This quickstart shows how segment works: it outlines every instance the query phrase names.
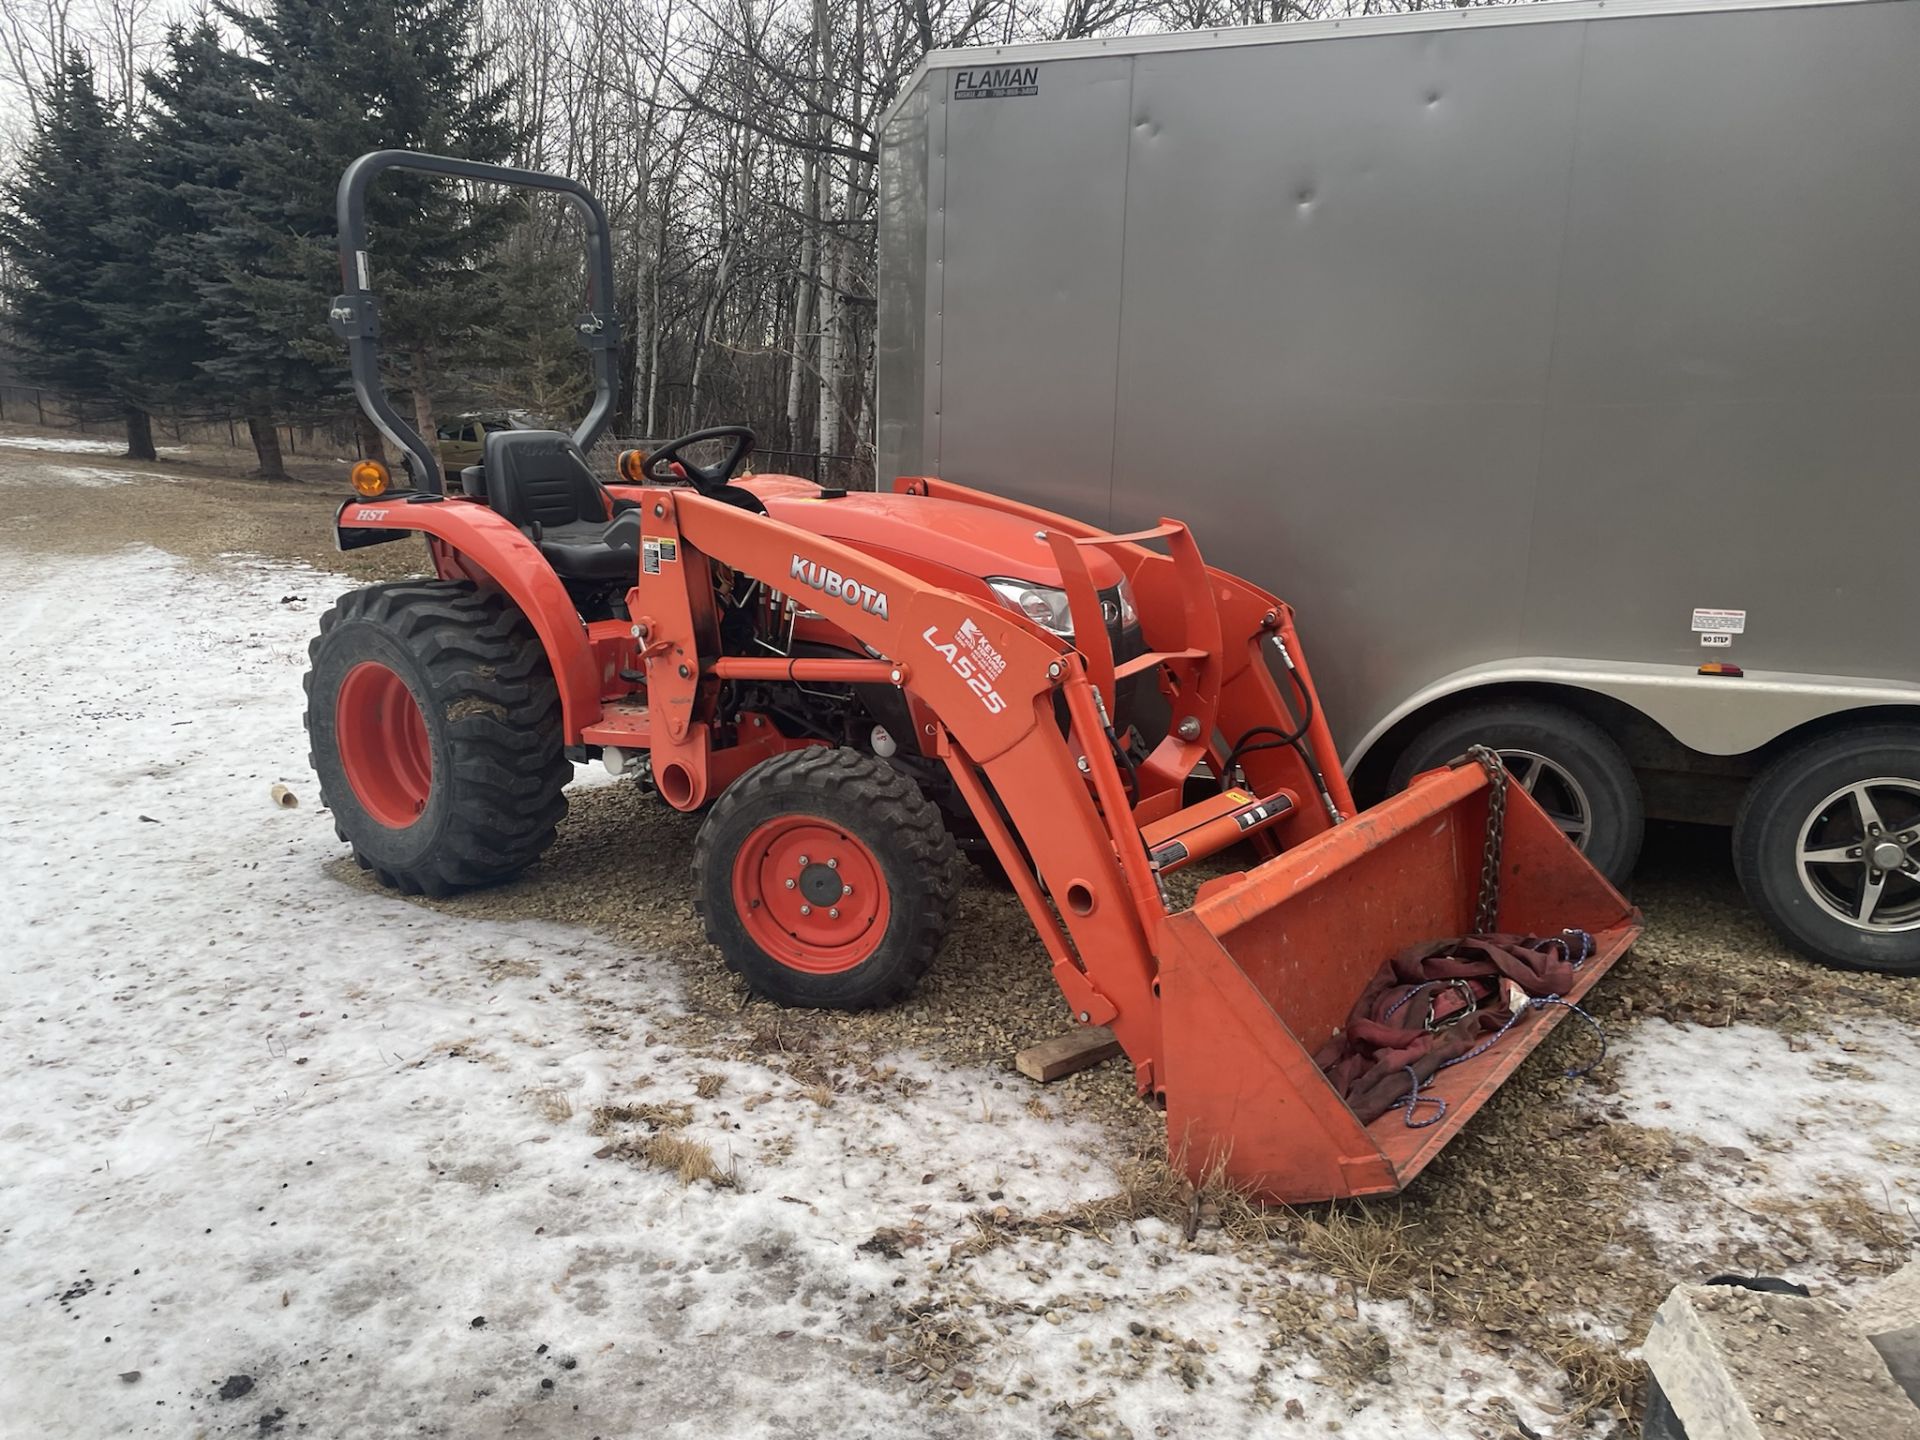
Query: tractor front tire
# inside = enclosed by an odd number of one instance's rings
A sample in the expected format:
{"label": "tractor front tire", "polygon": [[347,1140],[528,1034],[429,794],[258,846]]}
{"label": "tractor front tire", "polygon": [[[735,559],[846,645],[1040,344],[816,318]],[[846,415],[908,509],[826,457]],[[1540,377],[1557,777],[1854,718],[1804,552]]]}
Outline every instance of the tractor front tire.
{"label": "tractor front tire", "polygon": [[711,941],[754,993],[787,1007],[856,1010],[889,1004],[910,992],[930,966],[949,927],[960,887],[959,856],[938,810],[909,778],[882,760],[847,749],[815,747],[771,757],[745,773],[714,803],[699,831],[693,857],[696,903]]}
{"label": "tractor front tire", "polygon": [[507,880],[538,858],[552,842],[567,806],[563,791],[573,772],[564,753],[560,699],[542,644],[523,614],[506,598],[454,581],[405,581],[349,592],[322,618],[305,679],[310,758],[340,838],[351,844],[356,861],[391,889],[437,896]]}

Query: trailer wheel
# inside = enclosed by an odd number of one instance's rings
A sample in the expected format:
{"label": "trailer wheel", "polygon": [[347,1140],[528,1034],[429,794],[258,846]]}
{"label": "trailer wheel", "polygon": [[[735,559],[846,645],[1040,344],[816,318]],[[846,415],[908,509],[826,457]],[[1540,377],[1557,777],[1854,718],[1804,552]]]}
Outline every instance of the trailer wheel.
{"label": "trailer wheel", "polygon": [[1482,704],[1450,714],[1419,734],[1396,761],[1389,780],[1392,791],[1403,789],[1416,774],[1443,765],[1478,742],[1499,751],[1512,777],[1613,884],[1625,882],[1639,855],[1644,827],[1644,808],[1638,782],[1618,745],[1597,725],[1569,709],[1536,701],[1504,701]]}
{"label": "trailer wheel", "polygon": [[305,680],[310,759],[340,837],[352,846],[356,861],[392,889],[438,896],[507,879],[535,860],[551,843],[567,807],[562,791],[573,773],[562,747],[560,702],[544,649],[525,617],[509,602],[463,582],[409,581],[351,591],[322,617]]}
{"label": "trailer wheel", "polygon": [[930,965],[949,927],[960,884],[957,852],[936,808],[910,779],[882,760],[847,749],[815,747],[763,760],[722,793],[700,828],[693,855],[696,903],[713,944],[754,993],[789,1007],[861,1009],[890,1003],[911,991]]}
{"label": "trailer wheel", "polygon": [[1736,871],[1750,901],[1796,950],[1818,961],[1842,968],[1920,975],[1920,727],[1875,724],[1819,737],[1781,755],[1750,786],[1734,822],[1733,847]]}

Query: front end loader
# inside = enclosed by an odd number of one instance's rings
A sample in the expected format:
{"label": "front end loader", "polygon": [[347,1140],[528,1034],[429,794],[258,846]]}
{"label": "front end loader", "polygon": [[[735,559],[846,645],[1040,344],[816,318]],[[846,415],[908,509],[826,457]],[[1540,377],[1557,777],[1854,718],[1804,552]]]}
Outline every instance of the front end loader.
{"label": "front end loader", "polygon": [[[1121,535],[934,478],[901,478],[890,493],[848,493],[786,476],[744,477],[753,433],[726,426],[622,457],[604,482],[585,457],[611,414],[617,340],[607,224],[590,194],[564,178],[388,150],[356,161],[340,191],[343,294],[333,303],[363,408],[406,457],[410,485],[363,461],[335,530],[343,549],[424,535],[434,578],[354,591],[329,613],[312,648],[308,721],[324,797],[359,862],[396,889],[440,894],[513,876],[543,853],[563,815],[571,760],[599,759],[701,820],[691,878],[710,941],[756,993],[787,1005],[852,1008],[895,1000],[932,964],[953,911],[963,848],[997,860],[1024,905],[1074,1021],[1109,1027],[1132,1063],[1140,1096],[1166,1112],[1170,1156],[1193,1176],[1220,1174],[1265,1199],[1288,1202],[1391,1193],[1406,1185],[1627,949],[1639,917],[1486,754],[1427,774],[1379,806],[1355,811],[1288,607],[1207,563],[1180,521]],[[589,240],[589,304],[579,328],[595,364],[597,401],[576,432],[500,431],[454,487],[382,389],[364,213],[366,186],[389,167],[557,191],[581,210]],[[1471,992],[1460,979],[1423,983],[1428,1029],[1498,1003],[1507,1020],[1440,1068],[1409,1073],[1410,1103],[1363,1122],[1323,1064],[1390,958],[1443,936],[1582,935],[1580,957],[1551,997]]]}

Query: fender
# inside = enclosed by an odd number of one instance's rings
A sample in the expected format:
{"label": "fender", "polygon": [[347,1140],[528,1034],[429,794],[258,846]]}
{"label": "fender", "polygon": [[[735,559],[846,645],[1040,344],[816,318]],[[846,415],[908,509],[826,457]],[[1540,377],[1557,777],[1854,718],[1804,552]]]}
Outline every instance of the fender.
{"label": "fender", "polygon": [[543,645],[560,694],[566,744],[579,744],[581,731],[600,720],[603,711],[600,671],[575,606],[543,555],[520,530],[487,506],[464,500],[444,500],[437,496],[352,498],[342,504],[336,516],[336,542],[343,551],[396,538],[407,532],[422,532],[462,555],[512,599],[533,625]]}
{"label": "fender", "polygon": [[1666,729],[1682,745],[1707,755],[1737,755],[1750,752],[1811,721],[1857,709],[1888,707],[1920,709],[1920,683],[1749,669],[1738,680],[1703,676],[1691,665],[1617,661],[1588,661],[1539,656],[1489,662],[1463,669],[1428,683],[1372,724],[1346,758],[1349,774],[1397,723],[1436,701],[1494,685],[1528,683],[1588,691],[1620,701]]}

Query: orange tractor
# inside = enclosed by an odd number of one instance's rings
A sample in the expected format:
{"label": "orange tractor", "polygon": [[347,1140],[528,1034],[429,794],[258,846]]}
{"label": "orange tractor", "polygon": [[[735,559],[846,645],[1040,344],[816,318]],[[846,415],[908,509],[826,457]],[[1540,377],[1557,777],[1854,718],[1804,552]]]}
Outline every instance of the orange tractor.
{"label": "orange tractor", "polygon": [[[616,347],[608,224],[590,193],[561,177],[387,150],[357,160],[340,184],[343,292],[332,307],[364,408],[407,457],[410,486],[363,461],[336,522],[342,549],[424,535],[435,577],[350,592],[322,621],[307,681],[312,760],[343,839],[384,884],[429,895],[502,881],[535,861],[555,837],[574,760],[599,759],[702,819],[691,865],[709,939],[754,992],[786,1005],[852,1009],[905,994],[936,957],[958,893],[962,846],[996,857],[1026,908],[1074,1020],[1109,1027],[1130,1058],[1142,1098],[1164,1108],[1175,1161],[1285,1202],[1392,1192],[1404,1186],[1629,945],[1639,918],[1496,764],[1457,763],[1356,814],[1286,605],[1206,563],[1178,521],[1123,536],[933,478],[901,478],[890,493],[846,493],[788,476],[742,477],[753,433],[728,426],[624,456],[605,483],[584,458],[612,411]],[[577,432],[500,430],[453,490],[381,386],[364,212],[368,182],[391,167],[560,192],[586,221],[589,310],[580,323],[599,393]],[[1593,943],[1558,1005],[1519,1006],[1501,1034],[1427,1080],[1441,1117],[1415,1123],[1411,1105],[1362,1124],[1315,1062],[1390,955],[1471,928],[1553,934],[1578,927]],[[1228,854],[1187,905],[1174,902],[1167,880],[1185,867]]]}

